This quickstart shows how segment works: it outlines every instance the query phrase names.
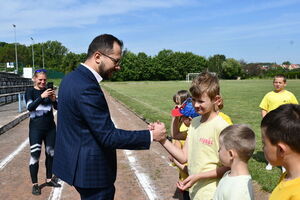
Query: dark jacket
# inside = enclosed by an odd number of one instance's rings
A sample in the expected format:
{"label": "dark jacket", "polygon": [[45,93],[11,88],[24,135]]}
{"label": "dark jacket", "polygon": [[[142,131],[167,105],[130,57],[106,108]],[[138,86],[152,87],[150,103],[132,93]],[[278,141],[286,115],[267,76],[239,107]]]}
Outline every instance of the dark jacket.
{"label": "dark jacket", "polygon": [[129,149],[133,150],[142,149],[149,149],[150,143],[150,133],[148,130],[138,131],[128,131],[115,128],[111,118],[107,103],[103,93],[92,72],[81,64],[76,70],[66,75],[61,84],[59,89],[58,100],[58,115],[57,124],[58,128],[57,132],[53,168],[53,173],[64,181],[72,185],[83,188],[87,188],[108,187],[115,183],[116,176],[116,149]]}

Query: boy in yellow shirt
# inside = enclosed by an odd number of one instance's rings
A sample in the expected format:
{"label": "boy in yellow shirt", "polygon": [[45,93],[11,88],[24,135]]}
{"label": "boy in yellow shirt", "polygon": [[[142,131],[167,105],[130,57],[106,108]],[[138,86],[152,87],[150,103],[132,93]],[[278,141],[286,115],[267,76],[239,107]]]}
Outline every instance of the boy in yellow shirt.
{"label": "boy in yellow shirt", "polygon": [[300,200],[300,131],[300,106],[295,104],[287,104],[281,106],[274,110],[268,113],[263,119],[261,123],[262,138],[263,144],[263,149],[266,159],[274,166],[282,166],[286,168],[286,172],[282,174],[281,178],[279,183],[273,191],[269,199],[272,200]]}
{"label": "boy in yellow shirt", "polygon": [[229,125],[223,118],[219,116],[215,108],[219,104],[220,98],[220,91],[219,82],[217,76],[208,72],[204,72],[194,79],[190,88],[190,92],[192,96],[193,105],[197,113],[201,115],[193,119],[189,128],[187,138],[183,148],[181,149],[175,146],[168,140],[164,140],[160,142],[165,149],[177,160],[181,163],[185,163],[188,162],[188,167],[189,177],[182,182],[178,182],[177,185],[181,190],[185,190],[190,187],[189,194],[191,199],[196,200],[205,200],[212,199],[217,186],[218,181],[229,168],[227,167],[221,166],[218,155],[219,143],[219,138],[220,132]]}
{"label": "boy in yellow shirt", "polygon": [[294,94],[284,89],[287,85],[286,79],[284,75],[279,74],[275,76],[273,81],[274,91],[268,92],[264,97],[261,102],[259,106],[261,109],[261,114],[263,118],[268,112],[269,112],[284,104],[290,104],[290,103],[294,104],[298,104],[298,102]]}
{"label": "boy in yellow shirt", "polygon": [[[274,91],[268,92],[264,97],[261,102],[259,106],[261,109],[261,114],[263,118],[268,112],[269,112],[284,104],[290,104],[290,103],[294,104],[298,104],[298,102],[294,94],[284,89],[287,85],[286,79],[284,75],[280,74],[279,74],[275,76],[273,81]],[[268,170],[272,170],[272,166],[269,162],[266,168]],[[283,170],[284,172],[284,167]]]}

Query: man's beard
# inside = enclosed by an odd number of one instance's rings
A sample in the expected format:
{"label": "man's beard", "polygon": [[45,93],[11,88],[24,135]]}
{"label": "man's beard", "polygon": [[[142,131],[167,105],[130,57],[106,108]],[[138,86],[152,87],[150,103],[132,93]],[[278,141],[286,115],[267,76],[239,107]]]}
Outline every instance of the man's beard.
{"label": "man's beard", "polygon": [[112,74],[113,74],[114,68],[113,68],[109,70],[107,70],[104,63],[102,61],[99,66],[99,73],[101,77],[105,80],[109,80],[107,79],[111,78]]}

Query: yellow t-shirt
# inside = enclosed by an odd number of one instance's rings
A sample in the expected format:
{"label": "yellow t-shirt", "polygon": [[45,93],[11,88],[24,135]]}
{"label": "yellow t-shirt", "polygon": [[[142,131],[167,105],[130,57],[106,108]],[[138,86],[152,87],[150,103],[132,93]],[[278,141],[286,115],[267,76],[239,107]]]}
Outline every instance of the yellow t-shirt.
{"label": "yellow t-shirt", "polygon": [[299,200],[300,198],[300,177],[292,180],[287,180],[289,181],[284,180],[286,176],[286,172],[281,176],[279,184],[276,186],[271,195],[269,199],[270,200]]}
{"label": "yellow t-shirt", "polygon": [[219,112],[218,115],[222,117],[229,125],[232,125],[233,124],[231,118],[229,116],[222,112]]}
{"label": "yellow t-shirt", "polygon": [[[219,137],[220,133],[223,129],[229,125],[223,118],[218,115],[214,118],[209,121],[202,123],[200,123],[201,116],[197,117],[193,119],[188,131],[188,169],[189,175],[198,174],[198,173],[213,170],[220,166],[219,155],[218,157],[219,143]],[[191,187],[189,191],[191,199],[196,200],[205,200],[212,199],[214,195],[219,179],[215,178],[208,179],[203,179],[198,181]]]}
{"label": "yellow t-shirt", "polygon": [[286,104],[298,104],[298,102],[295,96],[290,92],[286,90],[285,89],[284,91],[277,93],[273,91],[267,93],[262,100],[259,106],[260,108],[269,112],[275,109],[281,105]]}

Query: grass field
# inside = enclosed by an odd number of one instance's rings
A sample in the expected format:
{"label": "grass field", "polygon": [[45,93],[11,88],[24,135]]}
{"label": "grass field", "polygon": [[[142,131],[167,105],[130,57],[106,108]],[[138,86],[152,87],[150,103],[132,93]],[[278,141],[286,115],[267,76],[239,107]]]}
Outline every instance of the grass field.
{"label": "grass field", "polygon": [[[255,153],[249,163],[249,167],[251,172],[252,178],[258,182],[262,187],[265,190],[269,192],[273,190],[280,176],[281,169],[276,168],[271,171],[265,171],[266,162],[262,150],[262,146],[260,128],[261,117],[258,105],[265,94],[273,89],[272,80],[242,80],[238,81],[234,80],[220,80],[221,89],[221,93],[224,99],[224,107],[222,111],[231,117],[234,123],[240,123],[249,124],[256,133],[257,144]],[[166,81],[164,82],[105,82],[101,84],[111,95],[128,106],[132,110],[144,118],[148,121],[154,121],[159,120],[165,123],[169,131],[171,119],[170,112],[173,106],[172,96],[179,90],[184,89],[188,89],[191,84],[183,81]],[[288,84],[287,89],[295,94],[299,102],[300,94],[300,80],[288,80]]]}

